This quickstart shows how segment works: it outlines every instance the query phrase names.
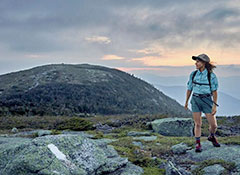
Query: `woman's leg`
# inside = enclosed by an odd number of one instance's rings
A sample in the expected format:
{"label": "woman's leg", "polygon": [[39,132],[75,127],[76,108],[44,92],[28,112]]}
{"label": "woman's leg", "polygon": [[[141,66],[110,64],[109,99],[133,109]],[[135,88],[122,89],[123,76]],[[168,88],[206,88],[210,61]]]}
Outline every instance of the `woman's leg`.
{"label": "woman's leg", "polygon": [[201,137],[201,127],[202,123],[201,112],[193,112],[193,117],[195,125],[194,131],[195,137]]}
{"label": "woman's leg", "polygon": [[211,133],[215,133],[217,129],[217,124],[216,117],[210,113],[205,113],[207,119],[209,124],[209,132]]}
{"label": "woman's leg", "polygon": [[220,145],[217,140],[215,136],[214,136],[217,129],[217,124],[216,117],[210,113],[205,113],[206,116],[209,123],[209,129],[210,135],[208,136],[208,140],[212,142],[213,146],[218,147],[220,147]]}

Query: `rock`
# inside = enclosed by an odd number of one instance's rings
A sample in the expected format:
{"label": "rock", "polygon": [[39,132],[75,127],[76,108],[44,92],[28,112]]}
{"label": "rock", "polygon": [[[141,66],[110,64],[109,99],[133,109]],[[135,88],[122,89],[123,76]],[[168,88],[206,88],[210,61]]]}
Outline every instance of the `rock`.
{"label": "rock", "polygon": [[57,135],[49,135],[33,138],[35,139],[15,137],[8,138],[4,137],[0,138],[0,175],[19,174],[35,175],[40,174],[48,175],[52,174],[77,175],[100,174],[112,175],[127,174],[139,175],[143,173],[143,169],[140,167],[135,165],[128,161],[128,158],[120,157],[112,145],[107,145],[106,140],[96,139],[96,140],[85,137],[81,135],[61,134]]}
{"label": "rock", "polygon": [[104,134],[109,133],[113,132],[112,131],[115,127],[110,126],[107,124],[103,124],[99,122],[100,123],[95,124],[94,127],[96,127],[96,130],[99,131],[103,132]]}
{"label": "rock", "polygon": [[198,165],[191,165],[191,171],[195,170],[197,167],[198,169]]}
{"label": "rock", "polygon": [[223,126],[219,126],[217,129],[216,133],[218,136],[222,136],[222,137],[226,136],[230,136],[234,134],[231,132],[231,127],[225,126],[221,125]]}
{"label": "rock", "polygon": [[76,135],[80,135],[85,137],[92,138],[94,137],[94,135],[86,133],[87,132],[81,131],[72,131],[64,130],[60,133],[65,134]]}
{"label": "rock", "polygon": [[13,128],[12,128],[11,132],[13,133],[17,133],[18,131],[19,130],[15,127]]}
{"label": "rock", "polygon": [[185,155],[184,153],[184,158],[187,158],[193,161],[199,162],[201,161],[213,159],[220,159],[229,162],[233,162],[236,164],[236,168],[239,173],[240,173],[240,145],[231,145],[221,144],[221,147],[214,147],[211,142],[207,141],[203,141],[205,142],[201,142],[202,148],[202,152],[196,154],[195,149],[187,150]]}
{"label": "rock", "polygon": [[51,130],[45,130],[39,129],[37,130],[27,131],[19,132],[15,134],[11,135],[14,137],[19,136],[30,136],[36,134],[36,136],[40,136],[49,135],[52,133]]}
{"label": "rock", "polygon": [[193,136],[193,132],[194,124],[193,119],[189,118],[165,118],[163,119],[159,119],[155,120],[152,122],[151,123],[153,130],[158,133],[165,136]]}
{"label": "rock", "polygon": [[192,173],[188,171],[181,167],[178,168],[178,169],[181,174],[182,175],[192,175]]}
{"label": "rock", "polygon": [[176,144],[178,145],[174,145],[171,147],[171,151],[175,154],[181,154],[186,153],[187,149],[188,150],[193,148],[187,146],[186,144],[182,142],[183,143]]}
{"label": "rock", "polygon": [[214,165],[208,166],[203,169],[204,173],[204,175],[220,175],[224,172],[225,168],[218,164],[216,164]]}
{"label": "rock", "polygon": [[138,147],[143,148],[144,147],[142,143],[142,142],[133,141],[132,143],[136,146],[140,146]]}
{"label": "rock", "polygon": [[38,137],[44,136],[47,135],[51,135],[52,131],[51,133],[51,130],[39,130],[37,133]]}
{"label": "rock", "polygon": [[151,136],[152,132],[150,131],[141,132],[135,131],[129,131],[127,135],[130,136]]}
{"label": "rock", "polygon": [[166,175],[181,175],[181,173],[175,166],[172,162],[173,161],[168,161],[165,165]]}
{"label": "rock", "polygon": [[138,137],[133,137],[134,140],[140,140],[149,141],[153,141],[157,139],[157,136],[142,136]]}
{"label": "rock", "polygon": [[100,139],[96,139],[95,142],[105,142],[106,144],[119,140],[117,139],[113,139],[104,138]]}

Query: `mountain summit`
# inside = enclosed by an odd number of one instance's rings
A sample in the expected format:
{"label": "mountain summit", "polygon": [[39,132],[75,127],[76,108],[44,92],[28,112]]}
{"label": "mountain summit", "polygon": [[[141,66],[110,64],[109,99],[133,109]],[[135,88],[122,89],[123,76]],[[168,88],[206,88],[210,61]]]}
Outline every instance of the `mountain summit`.
{"label": "mountain summit", "polygon": [[189,111],[185,111],[184,107],[180,105],[177,101],[167,96],[150,84],[128,73],[112,68],[97,65],[83,64],[51,64],[36,67],[29,69],[11,73],[0,75],[0,115],[78,115],[82,113],[101,114],[160,114],[168,114],[182,116],[191,115]]}

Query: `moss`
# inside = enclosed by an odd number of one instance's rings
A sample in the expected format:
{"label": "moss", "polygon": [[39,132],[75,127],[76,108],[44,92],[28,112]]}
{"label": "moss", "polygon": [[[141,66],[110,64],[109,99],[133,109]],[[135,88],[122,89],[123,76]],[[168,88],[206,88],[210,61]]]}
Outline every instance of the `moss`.
{"label": "moss", "polygon": [[199,166],[191,172],[193,173],[191,174],[196,175],[203,175],[204,173],[203,169],[206,167],[216,164],[220,164],[222,166],[226,169],[224,174],[228,174],[228,173],[236,168],[236,166],[234,162],[227,162],[223,160],[219,159],[210,159],[212,160],[207,160],[200,162],[198,162],[195,164]]}
{"label": "moss", "polygon": [[36,132],[33,133],[33,134],[28,137],[30,137],[34,138],[38,137],[38,133]]}
{"label": "moss", "polygon": [[195,140],[194,139],[196,138],[190,137],[180,137],[166,136],[158,135],[157,139],[153,141],[142,141],[144,140],[140,141],[145,145],[146,149],[151,150],[153,156],[162,157],[166,155],[167,154],[172,154],[171,149],[172,146],[180,143],[184,143],[188,146],[190,147],[194,147]]}
{"label": "moss", "polygon": [[164,169],[162,169],[154,167],[144,167],[144,169],[143,167],[144,171],[143,175],[150,175],[148,174],[155,175],[165,175],[166,174],[166,170]]}
{"label": "moss", "polygon": [[57,124],[56,127],[56,129],[60,130],[64,130],[68,129],[76,131],[80,131],[93,129],[93,123],[82,118],[78,117],[72,117],[67,120]]}
{"label": "moss", "polygon": [[105,138],[103,133],[101,132],[97,132],[97,134],[91,139],[98,139]]}
{"label": "moss", "polygon": [[218,141],[224,144],[231,144],[240,145],[240,136],[229,136],[227,137],[218,137]]}
{"label": "moss", "polygon": [[144,174],[164,174],[165,169],[160,169],[159,167],[163,162],[167,162],[166,161],[159,158],[152,158],[152,152],[148,150],[142,149],[132,143],[133,141],[132,137],[130,136],[126,136],[128,137],[123,137],[118,139],[118,141],[116,141],[109,143],[109,144],[113,145],[118,154],[123,157],[127,157],[129,161],[133,162],[132,163],[141,167],[144,169]]}
{"label": "moss", "polygon": [[51,129],[51,134],[53,135],[57,135],[63,133],[61,131],[53,129],[52,131]]}
{"label": "moss", "polygon": [[97,123],[108,124],[109,126],[116,127],[127,126],[131,128],[140,129],[144,129],[144,130],[148,129],[148,126],[146,126],[146,123],[152,121],[156,119],[167,118],[168,116],[169,115],[157,114],[121,114],[117,115],[97,115],[93,117],[88,117],[87,120],[94,122],[92,123]]}

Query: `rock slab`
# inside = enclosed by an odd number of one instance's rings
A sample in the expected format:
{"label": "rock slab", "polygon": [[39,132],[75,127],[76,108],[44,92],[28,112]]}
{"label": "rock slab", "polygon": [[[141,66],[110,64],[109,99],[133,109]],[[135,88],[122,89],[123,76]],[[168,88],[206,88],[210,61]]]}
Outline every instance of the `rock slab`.
{"label": "rock slab", "polygon": [[37,174],[46,175],[62,174],[67,175],[90,175],[88,174],[125,175],[129,174],[136,175],[141,175],[144,170],[140,167],[135,165],[128,161],[128,158],[120,157],[111,145],[107,145],[107,141],[96,140],[85,137],[82,135],[61,134],[59,135],[50,135],[39,137],[33,139],[29,138],[0,137],[0,175],[18,174],[37,175]]}
{"label": "rock slab", "polygon": [[166,118],[162,119],[157,119],[150,123],[152,127],[153,131],[165,136],[193,136],[193,134],[194,122],[192,118]]}

